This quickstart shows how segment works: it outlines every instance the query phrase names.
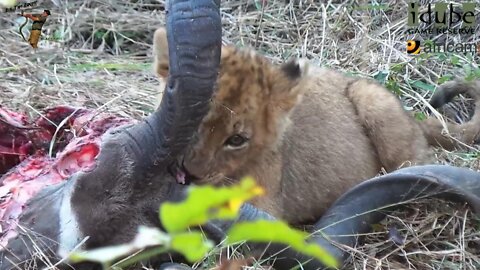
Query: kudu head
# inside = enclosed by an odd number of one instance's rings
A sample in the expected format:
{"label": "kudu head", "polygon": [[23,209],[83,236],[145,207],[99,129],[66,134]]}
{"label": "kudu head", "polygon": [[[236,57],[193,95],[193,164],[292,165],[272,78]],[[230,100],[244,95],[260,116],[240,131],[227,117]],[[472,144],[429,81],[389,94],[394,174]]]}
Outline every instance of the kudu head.
{"label": "kudu head", "polygon": [[[112,130],[103,136],[93,169],[77,173],[64,183],[46,188],[30,201],[20,220],[18,237],[10,240],[0,253],[0,270],[38,268],[53,263],[76,247],[87,248],[123,243],[133,238],[139,225],[162,227],[158,217],[158,210],[161,202],[182,199],[184,187],[176,184],[168,169],[188,143],[208,109],[219,67],[221,40],[221,24],[219,12],[219,0],[169,0],[167,4],[167,25],[170,61],[170,73],[160,106],[154,113],[138,124]],[[439,165],[407,168],[363,183],[352,189],[339,199],[314,226],[324,234],[313,236],[310,240],[323,246],[342,262],[349,255],[339,244],[353,247],[357,241],[355,235],[368,232],[372,223],[376,223],[385,216],[385,212],[374,210],[418,197],[445,196],[450,199],[466,201],[478,212],[480,208],[480,174],[465,169]],[[324,267],[320,262],[297,253],[280,245],[259,245],[253,246],[265,256],[276,254],[275,268],[281,270],[296,266],[300,262],[307,262],[302,269],[318,269]],[[239,220],[272,219],[269,214],[245,204],[241,209]],[[220,238],[231,223],[211,223],[212,231]],[[169,259],[158,257],[160,263]]]}
{"label": "kudu head", "polygon": [[166,4],[166,13],[170,61],[170,73],[160,107],[140,123],[111,130],[102,136],[93,168],[76,173],[65,182],[46,188],[29,201],[20,219],[17,236],[9,241],[0,254],[0,269],[25,269],[33,265],[37,268],[54,263],[60,258],[75,248],[90,248],[127,242],[133,238],[139,225],[161,226],[158,217],[158,209],[162,201],[179,199],[183,188],[177,185],[168,172],[168,168],[190,140],[209,108],[209,104],[214,90],[219,67],[221,46],[221,22],[219,8],[220,0],[168,0]]}

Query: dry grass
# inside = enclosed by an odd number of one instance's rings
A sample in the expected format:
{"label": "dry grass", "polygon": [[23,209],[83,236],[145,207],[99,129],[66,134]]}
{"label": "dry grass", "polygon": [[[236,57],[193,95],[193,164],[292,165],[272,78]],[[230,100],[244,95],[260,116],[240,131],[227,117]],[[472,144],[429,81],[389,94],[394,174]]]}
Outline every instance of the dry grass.
{"label": "dry grass", "polygon": [[356,257],[347,268],[364,269],[478,269],[480,265],[479,249],[480,245],[480,232],[478,231],[479,221],[471,212],[468,207],[439,200],[432,199],[428,200],[421,200],[407,205],[398,211],[391,214],[380,224],[376,225],[375,232],[367,235],[365,240],[368,244],[357,248],[353,253]]}
{"label": "dry grass", "polygon": [[[68,104],[110,111],[120,115],[141,118],[154,110],[155,96],[159,93],[158,84],[151,67],[152,52],[151,47],[153,31],[159,26],[164,25],[163,1],[144,0],[68,1],[55,0],[51,2],[43,1],[36,11],[49,8],[53,13],[44,27],[44,36],[59,37],[59,41],[42,41],[36,55],[18,34],[18,26],[22,21],[14,14],[0,14],[0,104],[25,111],[33,115],[46,106]],[[405,54],[405,40],[414,38],[405,32],[407,2],[402,0],[354,1],[321,1],[309,0],[291,1],[269,0],[262,8],[261,1],[245,0],[222,0],[224,41],[239,46],[253,46],[276,62],[293,57],[305,57],[320,65],[342,70],[359,76],[374,77],[380,80],[391,90],[398,94],[407,108],[422,112],[426,112],[426,103],[436,85],[445,76],[467,76],[478,71],[479,56],[470,57],[461,54],[412,56]],[[366,244],[357,248],[354,260],[345,269],[475,269],[480,267],[479,224],[465,207],[429,202],[413,204],[389,217],[377,231],[366,238]],[[438,148],[438,162],[479,169],[478,150],[472,148],[464,151],[447,152]],[[447,109],[446,114],[458,121],[464,121],[468,116],[469,103],[464,99]],[[404,245],[398,246],[385,238],[387,226],[394,226],[406,239]],[[459,40],[457,35],[428,36],[414,37],[419,40],[430,39],[440,42]],[[463,42],[478,42],[475,36],[463,36]],[[377,8],[364,9],[367,4]]]}

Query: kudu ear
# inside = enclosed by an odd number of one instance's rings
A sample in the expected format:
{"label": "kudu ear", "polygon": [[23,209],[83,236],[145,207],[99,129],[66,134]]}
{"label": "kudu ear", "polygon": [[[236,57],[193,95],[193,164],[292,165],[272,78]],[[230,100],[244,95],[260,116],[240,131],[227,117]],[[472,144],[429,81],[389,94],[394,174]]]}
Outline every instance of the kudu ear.
{"label": "kudu ear", "polygon": [[169,69],[169,60],[168,45],[166,29],[162,27],[156,30],[154,34],[153,42],[154,60],[154,68],[155,72],[160,78],[165,79],[168,77]]}

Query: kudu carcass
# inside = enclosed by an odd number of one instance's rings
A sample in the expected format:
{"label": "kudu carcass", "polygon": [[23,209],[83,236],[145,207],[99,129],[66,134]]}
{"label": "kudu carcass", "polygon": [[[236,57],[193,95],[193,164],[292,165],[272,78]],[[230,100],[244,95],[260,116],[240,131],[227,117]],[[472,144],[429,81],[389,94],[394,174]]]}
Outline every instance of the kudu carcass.
{"label": "kudu carcass", "polygon": [[[30,200],[20,219],[19,226],[26,230],[9,241],[1,253],[0,270],[10,269],[41,268],[49,258],[55,262],[78,245],[88,249],[108,245],[123,243],[132,239],[139,225],[162,227],[158,217],[158,209],[161,202],[178,200],[183,197],[184,187],[177,184],[170,174],[169,169],[191,138],[208,108],[210,99],[215,87],[215,80],[220,57],[221,31],[218,0],[192,0],[188,1],[167,1],[167,22],[170,62],[170,74],[161,104],[157,111],[138,124],[119,127],[108,131],[98,143],[98,151],[92,160],[93,167],[74,174],[65,182],[50,186]],[[339,199],[315,225],[315,229],[322,231],[324,235],[313,235],[311,240],[321,244],[339,259],[344,260],[348,254],[330,241],[351,246],[355,245],[355,236],[338,236],[369,232],[370,224],[382,220],[385,212],[370,211],[420,196],[443,196],[468,202],[477,212],[480,208],[480,174],[468,170],[447,166],[432,165],[407,168],[367,181],[352,189]],[[253,246],[260,251],[266,248],[265,256],[277,254],[274,264],[275,269],[289,269],[301,262],[306,262],[302,269],[319,269],[323,267],[321,263],[279,245],[258,245]],[[245,204],[238,219],[249,220],[261,218],[272,219],[269,214]],[[231,223],[227,222],[208,223],[204,229],[216,240],[220,240]],[[170,257],[157,257],[152,264],[158,264],[168,261]],[[77,269],[85,268],[92,269],[90,265],[76,265]],[[162,268],[175,269],[178,265],[169,265]]]}
{"label": "kudu carcass", "polygon": [[[20,233],[9,241],[7,246],[2,250],[0,269],[23,268],[34,265],[40,269],[48,258],[35,257],[40,253],[55,260],[76,247],[83,239],[88,238],[82,247],[87,249],[107,245],[118,244],[131,240],[140,225],[161,226],[157,216],[160,203],[171,198],[178,198],[183,189],[169,179],[168,166],[189,141],[207,110],[215,85],[220,56],[221,36],[221,24],[218,0],[193,0],[191,1],[167,1],[167,20],[172,68],[162,101],[157,110],[139,123],[112,129],[102,136],[98,144],[98,151],[92,158],[93,165],[73,175],[67,181],[47,187],[29,201],[20,219],[19,228],[24,228],[29,233]],[[39,250],[31,250],[35,246]]]}

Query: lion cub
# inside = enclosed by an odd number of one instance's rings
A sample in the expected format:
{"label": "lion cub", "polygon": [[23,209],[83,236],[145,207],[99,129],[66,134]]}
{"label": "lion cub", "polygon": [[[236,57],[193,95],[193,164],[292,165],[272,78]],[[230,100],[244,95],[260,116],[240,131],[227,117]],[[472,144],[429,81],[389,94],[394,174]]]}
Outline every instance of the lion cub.
{"label": "lion cub", "polygon": [[[222,49],[221,63],[216,92],[209,111],[183,159],[178,162],[177,179],[180,183],[192,181],[199,184],[207,183],[220,185],[233,183],[246,175],[253,176],[266,190],[266,195],[253,201],[254,205],[293,224],[304,224],[316,221],[335,200],[350,188],[362,181],[376,176],[383,168],[390,172],[404,165],[431,163],[434,159],[428,141],[435,145],[435,139],[441,138],[442,125],[435,119],[418,123],[404,110],[398,98],[378,84],[369,80],[345,76],[337,72],[291,61],[281,65],[275,65],[252,50],[243,50],[225,45]],[[168,75],[168,52],[165,29],[158,29],[154,35],[155,69],[160,78]],[[449,140],[444,139],[444,145],[454,144]]]}

